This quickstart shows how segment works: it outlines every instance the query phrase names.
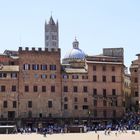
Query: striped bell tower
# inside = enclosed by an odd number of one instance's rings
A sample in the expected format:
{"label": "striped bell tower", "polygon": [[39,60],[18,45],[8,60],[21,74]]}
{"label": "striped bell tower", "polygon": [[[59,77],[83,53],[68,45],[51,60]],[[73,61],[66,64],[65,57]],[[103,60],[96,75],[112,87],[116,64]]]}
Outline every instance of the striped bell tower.
{"label": "striped bell tower", "polygon": [[50,50],[53,48],[54,49],[58,49],[59,47],[59,32],[58,21],[55,23],[51,15],[49,22],[47,22],[49,23],[45,22],[45,48],[49,48],[47,49]]}

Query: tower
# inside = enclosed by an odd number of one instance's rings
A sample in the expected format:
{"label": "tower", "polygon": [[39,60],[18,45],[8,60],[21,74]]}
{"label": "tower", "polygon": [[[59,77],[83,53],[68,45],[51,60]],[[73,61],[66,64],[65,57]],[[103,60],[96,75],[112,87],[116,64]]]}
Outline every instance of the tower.
{"label": "tower", "polygon": [[47,22],[49,23],[45,22],[45,48],[49,48],[47,49],[50,50],[53,48],[55,49],[59,48],[59,40],[58,25],[58,21],[55,23],[51,15],[49,22]]}

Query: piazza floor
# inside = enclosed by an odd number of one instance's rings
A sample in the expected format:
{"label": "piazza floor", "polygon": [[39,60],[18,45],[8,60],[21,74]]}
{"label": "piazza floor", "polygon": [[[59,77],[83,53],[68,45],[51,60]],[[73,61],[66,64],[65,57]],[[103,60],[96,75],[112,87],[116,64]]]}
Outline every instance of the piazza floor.
{"label": "piazza floor", "polygon": [[[59,134],[53,134],[49,135],[49,134],[45,137],[42,135],[34,133],[30,134],[0,134],[0,138],[1,140],[140,140],[140,133],[139,131],[135,131],[135,134],[132,134],[132,131],[128,131],[127,133],[121,133],[119,134],[118,132],[117,137],[115,133],[116,132],[111,132],[111,134],[109,135],[105,135],[103,131],[101,131],[96,134],[95,132],[79,133],[75,133]],[[99,139],[98,138],[98,133],[99,135]]]}

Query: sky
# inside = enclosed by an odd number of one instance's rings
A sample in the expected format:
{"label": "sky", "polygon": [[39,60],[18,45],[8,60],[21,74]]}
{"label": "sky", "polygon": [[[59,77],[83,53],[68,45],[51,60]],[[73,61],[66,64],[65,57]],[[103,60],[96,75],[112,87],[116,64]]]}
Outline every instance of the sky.
{"label": "sky", "polygon": [[86,54],[93,55],[101,54],[103,48],[117,48],[124,47],[124,61],[126,66],[128,67],[131,65],[131,61],[137,59],[136,54],[140,53],[140,0],[0,0],[0,53],[3,53],[5,49],[14,50],[18,50],[19,46],[32,48],[33,47],[40,47],[44,48],[44,25],[45,21],[49,21],[51,14],[55,22],[56,21],[60,22],[59,23],[59,46],[61,49],[61,59],[65,56],[66,52],[72,48],[72,43],[76,37],[79,42],[79,48],[83,50]]}

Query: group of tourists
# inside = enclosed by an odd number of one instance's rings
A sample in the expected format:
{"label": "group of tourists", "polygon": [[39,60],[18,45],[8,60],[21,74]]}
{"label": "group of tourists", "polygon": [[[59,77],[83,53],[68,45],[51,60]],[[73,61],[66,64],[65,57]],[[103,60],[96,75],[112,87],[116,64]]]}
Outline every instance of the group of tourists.
{"label": "group of tourists", "polygon": [[[105,136],[106,135],[110,135],[111,131],[116,130],[114,131],[119,133],[123,132],[127,133],[127,130],[139,130],[140,132],[140,115],[136,113],[128,112],[130,113],[126,113],[123,118],[119,120],[111,121],[104,123],[100,122],[102,123],[90,124],[84,124],[82,125],[86,125],[87,131],[95,131],[96,134],[97,132],[98,131],[102,131],[100,130],[104,131]],[[67,130],[68,124],[62,125],[56,124],[52,124],[54,125],[48,125],[47,127],[35,128],[26,127],[24,128],[20,128],[19,127],[18,132],[23,133],[30,133],[34,132],[42,134],[44,134],[45,137],[47,135],[45,134],[62,133],[67,133]],[[78,123],[77,125],[79,125]]]}

